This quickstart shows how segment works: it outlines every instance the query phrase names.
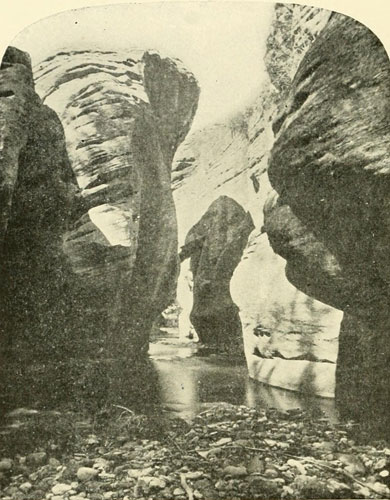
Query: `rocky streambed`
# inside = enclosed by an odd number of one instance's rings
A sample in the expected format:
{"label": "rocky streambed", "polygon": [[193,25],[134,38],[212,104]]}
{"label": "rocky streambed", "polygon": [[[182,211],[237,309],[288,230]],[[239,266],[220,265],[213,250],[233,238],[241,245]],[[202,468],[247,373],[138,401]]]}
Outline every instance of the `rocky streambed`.
{"label": "rocky streambed", "polygon": [[[258,409],[224,403],[212,404],[189,423],[177,418],[165,418],[161,415],[146,416],[134,413],[125,407],[113,407],[109,415],[102,412],[95,418],[77,419],[73,413],[53,413],[46,425],[48,439],[44,445],[42,440],[33,452],[0,456],[1,498],[11,500],[51,500],[158,499],[211,499],[340,498],[390,498],[389,483],[390,449],[382,442],[370,442],[354,423],[333,424],[323,417],[299,410],[282,411]],[[19,411],[13,414],[14,421],[33,420],[38,418],[34,412]],[[66,423],[72,431],[64,442]]]}

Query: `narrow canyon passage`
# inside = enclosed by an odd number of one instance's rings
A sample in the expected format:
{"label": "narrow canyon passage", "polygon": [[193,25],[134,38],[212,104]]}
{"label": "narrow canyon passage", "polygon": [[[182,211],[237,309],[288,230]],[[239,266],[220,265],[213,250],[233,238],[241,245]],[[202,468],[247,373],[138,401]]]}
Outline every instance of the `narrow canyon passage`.
{"label": "narrow canyon passage", "polygon": [[[389,402],[389,265],[390,224],[388,219],[390,128],[390,66],[383,45],[367,27],[341,14],[294,4],[252,5],[253,16],[229,4],[177,5],[150,5],[154,40],[141,36],[129,6],[106,7],[118,21],[93,10],[101,40],[92,28],[63,48],[57,39],[47,48],[35,26],[23,34],[5,52],[0,68],[0,496],[6,500],[209,500],[390,497]],[[81,20],[93,28],[85,11],[60,14],[66,33]],[[205,30],[204,47],[195,35],[210,8],[219,30]],[[175,10],[181,29],[172,34],[161,20],[166,8]],[[217,12],[230,15],[234,28],[228,32]],[[168,51],[138,49],[141,40]],[[247,48],[244,43],[244,31],[256,37]],[[133,30],[122,24],[132,19]],[[238,43],[240,58],[233,58]]]}

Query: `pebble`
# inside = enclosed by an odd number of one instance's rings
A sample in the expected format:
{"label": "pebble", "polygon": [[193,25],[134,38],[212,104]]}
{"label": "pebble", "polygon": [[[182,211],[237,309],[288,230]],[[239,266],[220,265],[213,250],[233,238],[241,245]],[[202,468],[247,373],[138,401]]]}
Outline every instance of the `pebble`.
{"label": "pebble", "polygon": [[255,473],[262,473],[264,470],[264,462],[257,455],[253,457],[252,457],[248,465],[248,471],[250,474]]}
{"label": "pebble", "polygon": [[387,486],[382,483],[378,482],[377,482],[372,485],[373,489],[379,494],[385,497],[385,498],[389,498],[390,490]]}
{"label": "pebble", "polygon": [[0,460],[0,471],[7,471],[11,469],[12,469],[13,463],[14,462],[10,459],[8,458],[4,458]]}
{"label": "pebble", "polygon": [[345,470],[353,475],[365,475],[365,467],[363,463],[359,457],[351,454],[343,454],[337,453],[336,457],[341,463],[345,465]]}
{"label": "pebble", "polygon": [[267,469],[264,471],[264,475],[265,477],[274,479],[278,477],[279,475],[279,473],[274,469]]}
{"label": "pebble", "polygon": [[163,480],[159,478],[152,478],[150,482],[149,481],[149,486],[150,488],[163,489],[166,487],[166,482]]}
{"label": "pebble", "polygon": [[60,461],[53,457],[52,457],[48,460],[48,464],[53,467],[57,467],[61,465]]}
{"label": "pebble", "polygon": [[97,459],[96,459],[93,465],[93,468],[100,469],[105,471],[109,469],[111,465],[111,463],[107,460],[103,458],[99,458]]}
{"label": "pebble", "polygon": [[19,489],[25,493],[27,493],[31,490],[32,486],[33,485],[29,482],[24,482],[26,483],[21,484],[19,488]]}
{"label": "pebble", "polygon": [[46,452],[37,452],[27,455],[26,459],[26,463],[30,465],[41,465],[45,464],[47,460],[47,456]]}
{"label": "pebble", "polygon": [[384,458],[382,459],[381,459],[375,463],[374,467],[373,467],[375,471],[381,470],[385,468],[387,464],[387,460]]}
{"label": "pebble", "polygon": [[247,475],[248,473],[246,467],[242,466],[235,466],[229,465],[231,466],[226,466],[223,470],[223,475],[225,476],[229,476],[233,478],[236,477],[243,477]]}
{"label": "pebble", "polygon": [[[118,446],[115,434],[108,440],[99,434],[99,447],[86,447],[87,437],[81,438],[80,446],[73,455],[68,454],[59,461],[36,452],[25,457],[17,455],[14,462],[9,458],[0,459],[0,478],[6,486],[1,498],[41,500],[150,500],[158,498],[165,500],[185,500],[187,496],[181,484],[180,475],[184,476],[193,492],[193,500],[235,498],[372,498],[373,493],[354,482],[325,468],[321,470],[299,456],[301,454],[314,460],[320,459],[339,471],[354,467],[355,477],[376,490],[379,495],[389,498],[390,491],[386,485],[390,472],[386,450],[372,445],[353,444],[350,438],[345,439],[344,453],[340,453],[340,437],[348,435],[325,421],[310,421],[302,411],[295,420],[279,418],[278,413],[270,413],[260,426],[258,414],[229,406],[226,410],[210,410],[208,415],[195,417],[190,433],[179,424],[174,429],[172,435],[178,446],[172,446],[166,441],[136,440],[130,426],[126,427],[129,436],[123,436],[124,429],[120,429],[121,441],[129,446]],[[249,442],[254,449],[268,447],[268,452],[245,450]],[[233,441],[236,446],[226,446]],[[297,456],[289,459],[289,453]],[[14,469],[13,476],[7,472]]]}
{"label": "pebble", "polygon": [[196,472],[187,472],[185,475],[187,479],[191,480],[195,480],[200,479],[204,476],[203,472],[199,471],[194,471]]}
{"label": "pebble", "polygon": [[96,469],[88,467],[80,467],[77,471],[77,478],[81,481],[87,481],[91,479],[96,477],[98,475],[99,471]]}
{"label": "pebble", "polygon": [[62,483],[59,483],[52,487],[52,493],[55,495],[63,495],[73,489],[72,488],[70,485]]}

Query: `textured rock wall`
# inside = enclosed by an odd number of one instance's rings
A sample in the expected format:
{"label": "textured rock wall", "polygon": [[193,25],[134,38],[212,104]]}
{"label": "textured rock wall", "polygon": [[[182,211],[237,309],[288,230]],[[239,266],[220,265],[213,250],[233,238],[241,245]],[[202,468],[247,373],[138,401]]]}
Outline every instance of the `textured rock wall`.
{"label": "textured rock wall", "polygon": [[193,305],[190,315],[190,319],[201,342],[207,345],[213,345],[219,348],[238,346],[242,345],[242,329],[237,306],[233,303],[230,293],[230,280],[234,270],[239,262],[251,231],[254,227],[250,214],[244,210],[236,201],[226,196],[221,196],[212,203],[204,215],[190,230],[180,253],[181,261],[190,258],[190,270],[193,276]]}
{"label": "textured rock wall", "polygon": [[68,285],[71,272],[64,258],[62,247],[62,237],[77,206],[78,191],[66,151],[63,128],[55,112],[43,104],[35,92],[29,55],[9,46],[4,56],[0,71],[0,118],[1,124],[0,141],[1,209],[2,213],[1,230],[1,317],[2,343],[8,359],[15,356],[22,362],[29,361],[35,357],[65,355],[69,352],[67,317],[71,309]]}
{"label": "textured rock wall", "polygon": [[68,233],[65,240],[65,250],[76,276],[73,285],[77,297],[75,308],[85,327],[93,334],[109,338],[109,347],[114,354],[131,355],[147,348],[149,331],[153,321],[174,299],[178,268],[176,216],[170,187],[172,159],[177,147],[187,134],[196,110],[199,91],[195,78],[177,61],[161,57],[156,53],[137,51],[123,53],[84,51],[59,52],[42,62],[35,70],[38,91],[46,103],[56,110],[65,128],[67,146],[73,169],[82,192],[84,205],[81,216]]}
{"label": "textured rock wall", "polygon": [[[389,315],[389,265],[388,250],[390,239],[388,207],[389,203],[390,99],[390,68],[388,56],[380,42],[370,30],[350,18],[334,15],[306,55],[295,77],[285,106],[273,124],[278,135],[273,148],[269,171],[271,182],[280,195],[280,207],[270,211],[268,225],[274,225],[273,247],[286,255],[294,284],[327,302],[345,310],[340,336],[336,381],[336,397],[341,409],[353,415],[375,420],[384,415],[389,397],[389,371],[390,351],[387,343]],[[290,212],[306,236],[306,240],[300,239],[300,249],[294,244],[297,234],[290,221],[283,226],[275,224],[275,218],[282,208]],[[286,233],[295,233],[292,238],[286,237]]]}
{"label": "textured rock wall", "polygon": [[[285,276],[286,261],[272,250],[263,226],[263,209],[267,199],[274,199],[275,195],[268,179],[267,170],[269,155],[274,139],[272,123],[278,112],[278,108],[304,55],[328,20],[331,12],[294,5],[276,4],[274,18],[268,39],[265,58],[268,76],[254,104],[241,115],[233,118],[229,123],[216,125],[190,134],[177,153],[173,171],[173,186],[178,215],[179,242],[183,243],[188,231],[215,199],[222,195],[231,197],[250,213],[255,225],[242,258],[233,275],[231,282],[231,296],[238,307],[242,325],[249,372],[252,377],[275,386],[314,393],[330,397],[334,396],[334,382],[341,311],[327,305],[298,290]],[[188,318],[192,305],[186,286],[191,274],[183,267],[179,282],[178,299],[184,309],[180,320],[188,328]]]}

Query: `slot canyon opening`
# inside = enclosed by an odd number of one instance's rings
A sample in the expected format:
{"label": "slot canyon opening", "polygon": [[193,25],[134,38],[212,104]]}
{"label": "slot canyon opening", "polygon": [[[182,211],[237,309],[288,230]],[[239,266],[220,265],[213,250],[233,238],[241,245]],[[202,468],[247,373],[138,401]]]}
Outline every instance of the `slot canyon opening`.
{"label": "slot canyon opening", "polygon": [[[0,399],[0,489],[5,483],[7,498],[86,498],[189,498],[252,497],[298,498],[303,497],[358,496],[366,481],[379,497],[389,493],[390,453],[383,439],[387,424],[389,351],[385,336],[389,322],[387,202],[389,187],[385,150],[389,143],[386,109],[390,75],[388,58],[371,32],[350,18],[309,7],[275,4],[263,39],[264,65],[239,83],[241,56],[234,57],[235,43],[229,43],[229,68],[220,88],[234,82],[242,91],[257,72],[265,76],[247,107],[218,116],[210,105],[210,124],[199,126],[198,117],[204,121],[208,82],[203,69],[213,62],[211,43],[192,71],[182,61],[147,50],[96,46],[52,49],[39,60],[16,48],[8,48],[0,68],[0,192],[2,201],[0,223],[1,330]],[[313,465],[327,476],[320,490],[312,491],[320,479]],[[186,39],[184,53],[203,47]],[[246,34],[241,25],[237,42]]]}

